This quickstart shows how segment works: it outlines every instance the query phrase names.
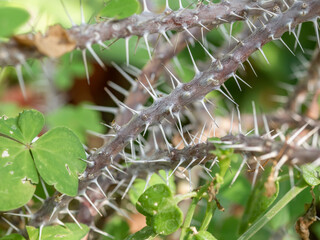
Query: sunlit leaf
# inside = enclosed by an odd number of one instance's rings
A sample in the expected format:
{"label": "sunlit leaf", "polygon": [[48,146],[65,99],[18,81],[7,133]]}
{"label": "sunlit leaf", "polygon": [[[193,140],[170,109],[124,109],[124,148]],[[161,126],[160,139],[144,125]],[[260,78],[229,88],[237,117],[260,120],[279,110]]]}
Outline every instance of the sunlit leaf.
{"label": "sunlit leaf", "polygon": [[11,7],[5,6],[7,7],[0,7],[0,37],[8,37],[12,35],[15,31],[17,28],[21,26],[27,22],[30,16],[28,12],[25,10],[21,8]]}
{"label": "sunlit leaf", "polygon": [[73,196],[77,195],[78,187],[78,174],[82,173],[85,169],[86,163],[80,159],[86,159],[86,155],[83,146],[77,137],[70,129],[63,127],[58,127],[51,130],[45,134],[33,144],[32,152],[36,166],[41,176],[47,184],[54,185],[57,190],[68,195]]}
{"label": "sunlit leaf", "polygon": [[141,10],[140,4],[138,0],[108,0],[106,3],[105,7],[100,11],[99,16],[102,17],[112,18],[121,19],[126,18],[136,13],[139,13]]}

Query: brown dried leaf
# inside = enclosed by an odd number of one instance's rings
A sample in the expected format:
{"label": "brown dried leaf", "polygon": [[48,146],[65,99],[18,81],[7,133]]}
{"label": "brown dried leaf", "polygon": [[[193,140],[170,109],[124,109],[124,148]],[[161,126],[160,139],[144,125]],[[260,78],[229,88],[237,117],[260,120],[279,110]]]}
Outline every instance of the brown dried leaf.
{"label": "brown dried leaf", "polygon": [[18,43],[21,45],[28,47],[35,47],[35,37],[34,35],[29,33],[30,34],[24,34],[13,36],[13,39]]}
{"label": "brown dried leaf", "polygon": [[53,58],[57,58],[68,52],[72,51],[76,46],[76,42],[71,38],[66,30],[59,25],[50,26],[45,36],[40,33],[32,34],[27,34],[17,35],[12,38],[19,44],[26,47],[36,47],[38,51],[46,56]]}
{"label": "brown dried leaf", "polygon": [[68,32],[63,28],[59,25],[55,25],[50,27],[49,27],[48,31],[45,36],[43,36],[39,33],[38,32],[35,36],[35,44],[40,53],[53,58],[57,58],[68,52],[72,51],[76,46],[76,42],[72,39],[69,36]]}

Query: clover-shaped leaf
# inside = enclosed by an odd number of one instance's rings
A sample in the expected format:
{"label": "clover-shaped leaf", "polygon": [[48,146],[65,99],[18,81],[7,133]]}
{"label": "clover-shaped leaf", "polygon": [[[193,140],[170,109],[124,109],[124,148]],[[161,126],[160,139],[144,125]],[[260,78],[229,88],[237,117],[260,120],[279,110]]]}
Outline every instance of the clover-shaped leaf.
{"label": "clover-shaped leaf", "polygon": [[[65,227],[61,226],[48,226],[43,228],[42,231],[41,236],[41,240],[61,240],[59,239],[68,240],[78,240],[83,238],[89,231],[89,227],[84,224],[80,224],[81,228],[77,225],[73,223],[67,223],[66,222]],[[31,226],[26,226],[27,230],[30,240],[38,240],[39,238],[39,229],[35,228]]]}
{"label": "clover-shaped leaf", "polygon": [[33,110],[26,110],[21,113],[15,118],[8,118],[4,117],[0,118],[0,183],[0,211],[6,211],[20,207],[27,203],[32,197],[35,190],[35,186],[39,181],[37,170],[46,183],[55,185],[57,190],[68,195],[76,196],[78,185],[78,174],[85,170],[86,163],[78,158],[85,158],[85,152],[78,138],[68,128],[57,128],[49,131],[37,140],[36,139],[44,124],[44,117],[40,112]]}
{"label": "clover-shaped leaf", "polygon": [[80,160],[79,158],[85,159],[86,156],[81,143],[75,134],[69,129],[65,127],[57,127],[48,132],[33,144],[32,148],[32,152],[37,169],[39,173],[46,183],[50,185],[55,185],[56,190],[71,196],[76,196],[78,189],[78,174],[84,171],[86,166],[85,162]]}

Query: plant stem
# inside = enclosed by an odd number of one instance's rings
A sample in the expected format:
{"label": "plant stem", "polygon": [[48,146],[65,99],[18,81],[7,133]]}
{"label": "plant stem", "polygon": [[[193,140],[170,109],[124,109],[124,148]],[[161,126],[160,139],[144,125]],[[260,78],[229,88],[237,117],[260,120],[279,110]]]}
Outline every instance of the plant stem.
{"label": "plant stem", "polygon": [[189,192],[189,193],[178,195],[174,197],[175,202],[178,203],[183,200],[191,198],[197,197],[198,193],[197,195],[197,192]]}
{"label": "plant stem", "polygon": [[207,205],[205,216],[200,228],[200,231],[206,231],[211,220],[214,213],[216,209],[216,203],[214,201],[210,201],[210,203],[208,200]]}
{"label": "plant stem", "polygon": [[183,240],[186,235],[187,228],[190,226],[197,204],[200,199],[196,197],[197,198],[193,198],[187,213],[185,219],[184,223],[182,227],[180,238],[180,240]]}
{"label": "plant stem", "polygon": [[259,230],[269,221],[284,207],[301,192],[306,188],[309,186],[302,180],[283,196],[268,212],[258,219],[255,223],[251,225],[249,229],[238,238],[238,240],[245,240],[250,238]]}

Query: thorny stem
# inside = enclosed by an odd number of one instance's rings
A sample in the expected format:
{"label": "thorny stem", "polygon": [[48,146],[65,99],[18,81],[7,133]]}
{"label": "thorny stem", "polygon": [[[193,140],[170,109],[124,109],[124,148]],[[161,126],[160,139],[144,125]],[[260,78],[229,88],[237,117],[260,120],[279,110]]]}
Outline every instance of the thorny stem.
{"label": "thorny stem", "polygon": [[[86,189],[91,180],[99,176],[102,168],[108,164],[111,157],[119,153],[131,138],[132,140],[143,130],[146,123],[153,124],[159,122],[168,115],[167,106],[173,103],[175,112],[194,101],[202,98],[210,91],[217,89],[227,80],[228,76],[236,70],[241,62],[243,62],[255,51],[274,38],[279,37],[289,29],[287,27],[289,23],[292,29],[301,23],[309,20],[313,20],[320,15],[320,2],[315,0],[307,0],[303,2],[295,2],[291,8],[284,13],[280,13],[272,18],[265,26],[256,30],[253,34],[243,41],[227,56],[221,60],[214,62],[208,70],[199,74],[190,83],[184,84],[172,91],[172,93],[166,97],[161,98],[150,107],[143,111],[140,115],[136,116],[120,130],[114,140],[110,143],[97,150],[89,159],[95,163],[93,167],[88,167],[84,179],[80,181],[79,188],[80,192]],[[47,200],[41,209],[35,214],[30,224],[34,226],[49,222],[49,217],[55,206],[59,209],[52,219],[56,219],[58,211],[72,200],[73,197],[63,196],[59,202],[55,202],[53,197]]]}
{"label": "thorny stem", "polygon": [[[128,18],[121,20],[111,20],[89,25],[83,24],[67,30],[68,37],[75,41],[75,49],[85,49],[90,45],[113,39],[126,38],[132,36],[138,36],[142,37],[146,34],[165,32],[169,30],[181,31],[195,27],[202,27],[201,25],[211,28],[219,26],[220,24],[237,21],[245,21],[248,17],[261,16],[264,12],[258,8],[261,8],[271,11],[276,7],[283,6],[283,2],[279,0],[261,4],[254,1],[242,0],[236,1],[223,1],[222,3],[205,5],[201,4],[194,9],[185,9],[178,11],[165,12],[161,14],[150,13],[143,13],[139,15],[134,15]],[[13,38],[7,43],[2,45],[0,49],[0,66],[17,65],[23,63],[30,58],[38,58],[46,56],[35,47],[24,46],[20,44]],[[28,34],[26,38],[30,39],[34,38],[33,34]]]}
{"label": "thorny stem", "polygon": [[303,181],[305,180],[301,180],[297,185],[290,189],[277,203],[260,218],[253,224],[249,227],[250,228],[237,239],[240,240],[244,240],[249,239],[267,223],[284,207],[300,193],[309,186]]}

